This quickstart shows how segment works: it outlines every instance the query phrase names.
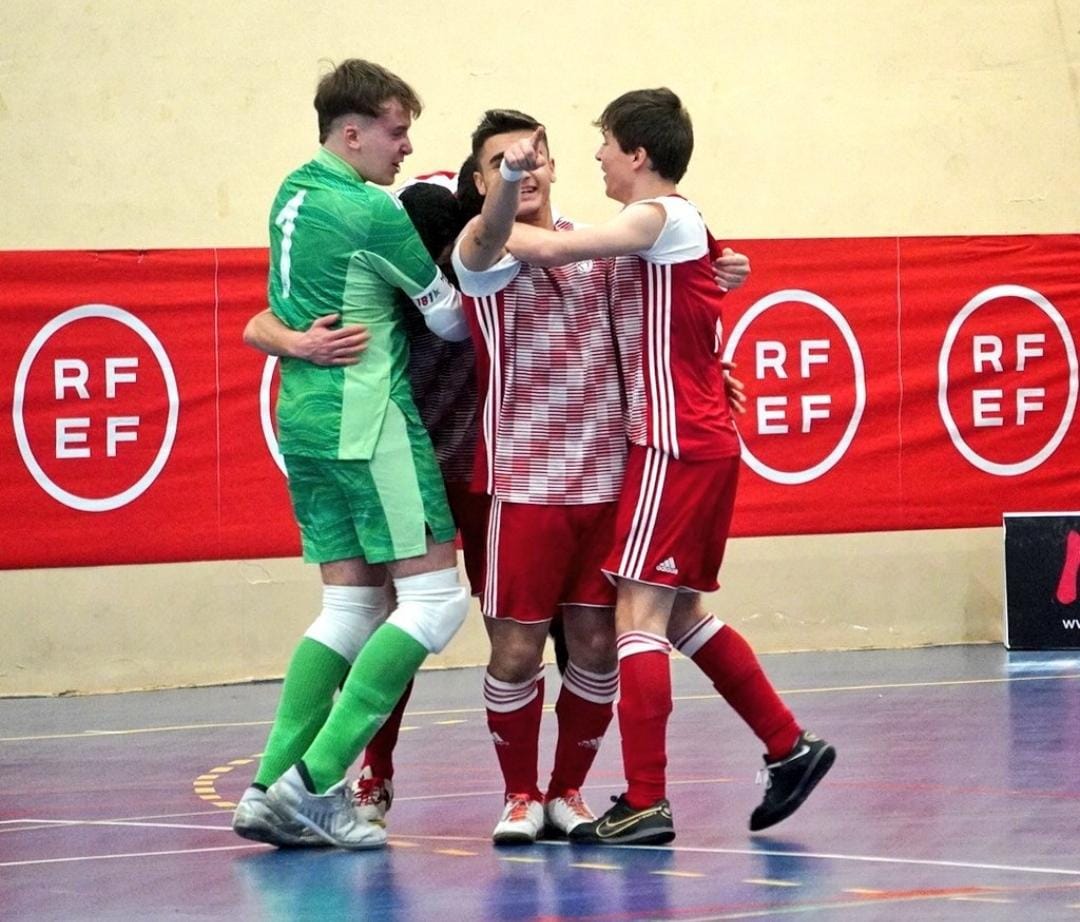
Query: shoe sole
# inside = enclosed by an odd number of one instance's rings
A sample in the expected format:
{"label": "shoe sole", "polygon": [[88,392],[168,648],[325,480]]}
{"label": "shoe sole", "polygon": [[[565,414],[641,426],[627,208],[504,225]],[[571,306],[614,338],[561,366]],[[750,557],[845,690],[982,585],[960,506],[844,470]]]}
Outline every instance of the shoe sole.
{"label": "shoe sole", "polygon": [[326,844],[340,848],[351,850],[368,850],[386,847],[387,839],[385,835],[379,839],[361,842],[339,839],[333,836],[295,810],[289,810],[295,822],[300,823],[312,833],[317,836]]}
{"label": "shoe sole", "polygon": [[513,832],[505,832],[507,833],[493,834],[492,839],[494,845],[516,846],[531,845],[536,843],[537,838],[530,837],[527,833]]}
{"label": "shoe sole", "polygon": [[246,839],[272,845],[281,848],[300,848],[323,847],[325,844],[322,839],[314,834],[307,838],[286,833],[257,818],[249,820],[234,820],[232,827],[236,834]]}
{"label": "shoe sole", "polygon": [[599,845],[603,846],[618,845],[659,845],[666,844],[674,840],[676,836],[674,829],[648,831],[638,834],[608,838],[602,838],[594,836],[570,836],[570,844],[585,845]]}
{"label": "shoe sole", "polygon": [[569,829],[565,829],[546,820],[540,838],[554,840],[566,840],[570,837],[574,829],[587,824],[589,821],[584,820]]}
{"label": "shoe sole", "polygon": [[835,761],[837,751],[830,745],[826,745],[819,753],[802,781],[782,808],[769,816],[766,821],[755,822],[752,815],[750,825],[750,831],[760,831],[775,825],[789,817],[802,805],[831,768]]}
{"label": "shoe sole", "polygon": [[289,804],[282,800],[269,800],[268,804],[271,810],[284,820],[299,824],[320,840],[322,844],[350,850],[367,850],[381,848],[387,846],[387,839],[385,835],[380,839],[368,842],[356,842],[339,839],[328,833]]}

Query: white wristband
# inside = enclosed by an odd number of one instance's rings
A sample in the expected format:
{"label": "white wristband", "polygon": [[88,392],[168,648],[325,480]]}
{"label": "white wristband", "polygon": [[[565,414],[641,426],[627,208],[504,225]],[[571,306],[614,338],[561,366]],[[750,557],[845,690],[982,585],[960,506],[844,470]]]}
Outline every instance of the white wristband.
{"label": "white wristband", "polygon": [[503,179],[509,182],[517,182],[521,180],[525,171],[516,169],[509,167],[505,159],[500,161],[499,172]]}

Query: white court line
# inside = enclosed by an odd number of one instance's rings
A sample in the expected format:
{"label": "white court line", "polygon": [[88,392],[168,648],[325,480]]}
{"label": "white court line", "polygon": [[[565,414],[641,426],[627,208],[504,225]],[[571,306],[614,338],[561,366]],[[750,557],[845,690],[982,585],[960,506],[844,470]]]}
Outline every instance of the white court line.
{"label": "white court line", "polygon": [[[828,693],[955,687],[977,685],[1010,684],[1018,682],[1080,680],[1080,673],[1059,675],[1031,675],[959,680],[941,680],[921,682],[887,683],[790,689],[779,689],[780,696]],[[0,743],[25,742],[72,739],[92,739],[101,737],[242,727],[271,726],[272,720],[258,721],[209,723],[110,730],[89,730],[67,733],[0,737]],[[448,715],[480,715],[485,713],[483,707],[407,711],[408,718]],[[673,697],[673,702],[684,701],[713,700],[718,696],[714,693],[681,695]],[[554,711],[554,704],[545,704],[544,712]]]}
{"label": "white court line", "polygon": [[[806,859],[919,867],[928,867],[1061,876],[1080,878],[1080,869],[1011,865],[981,862],[926,859],[816,852],[798,852],[770,849],[740,849],[715,847],[634,845],[630,846],[608,846],[614,850],[629,849],[633,851],[658,850],[678,854],[732,855],[755,857],[779,857],[791,859]],[[0,862],[0,867],[6,867],[88,860],[225,851],[268,846],[256,845],[231,846],[120,854],[113,854],[29,860],[12,862]],[[1,821],[7,823],[44,822],[57,827],[79,825],[156,826],[162,828],[213,830],[227,830],[231,827],[195,826],[183,824],[142,823],[131,821],[82,821],[40,820],[27,819]],[[414,841],[443,842],[489,842],[488,837],[411,835],[406,833],[394,833],[392,838]],[[569,847],[569,843],[542,841],[536,844],[547,847]]]}
{"label": "white court line", "polygon": [[203,853],[259,849],[261,850],[270,849],[274,846],[259,844],[242,845],[142,852],[111,854],[87,855],[59,858],[37,859],[18,861],[0,862],[0,867],[15,867],[102,860],[107,860],[167,856],[176,856]]}
{"label": "white court line", "polygon": [[[156,822],[117,820],[70,820],[26,819],[26,823],[37,824],[34,828],[41,829],[55,827],[69,828],[75,826],[104,826],[150,828],[154,828],[231,831],[231,826],[225,826]],[[223,811],[218,811],[220,816]],[[27,831],[23,829],[17,831]]]}
{"label": "white court line", "polygon": [[[21,818],[15,819],[0,820],[0,827],[0,835],[39,830],[50,828],[56,828],[56,824],[78,825],[84,822],[94,822],[81,820],[42,820]],[[203,811],[128,817],[114,818],[108,822],[130,822],[202,816],[222,816],[222,810],[218,808],[210,811]]]}
{"label": "white court line", "polygon": [[[1080,877],[1080,868],[1068,869],[960,861],[890,857],[869,855],[853,855],[838,853],[798,852],[763,849],[732,849],[688,846],[671,848],[675,852],[691,853],[781,857],[792,859],[813,859],[916,866],[1037,874],[1057,875]],[[620,848],[657,848],[653,846],[613,846]]]}
{"label": "white court line", "polygon": [[[675,854],[703,854],[780,857],[792,859],[808,859],[846,861],[861,863],[875,863],[906,866],[920,866],[1068,876],[1080,878],[1080,869],[1072,869],[930,859],[904,858],[870,855],[854,855],[838,853],[801,852],[770,849],[745,849],[668,845],[639,845],[604,846],[614,852],[621,849],[636,852],[648,850],[668,852]],[[390,837],[418,841],[445,842],[452,841],[490,841],[487,837],[413,835],[408,833],[395,832]],[[560,848],[571,847],[569,842],[558,840],[540,840],[536,844],[543,847]]]}

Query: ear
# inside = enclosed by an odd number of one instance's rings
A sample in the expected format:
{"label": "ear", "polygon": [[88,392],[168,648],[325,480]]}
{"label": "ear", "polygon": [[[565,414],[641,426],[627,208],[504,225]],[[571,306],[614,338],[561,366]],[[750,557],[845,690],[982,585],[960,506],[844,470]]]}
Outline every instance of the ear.
{"label": "ear", "polygon": [[472,175],[472,179],[481,196],[486,196],[488,191],[481,171],[475,171]]}
{"label": "ear", "polygon": [[631,160],[631,163],[634,170],[648,168],[650,160],[649,156],[645,148],[639,147],[634,150]]}
{"label": "ear", "polygon": [[548,164],[550,173],[550,182],[555,184],[556,180],[556,164],[554,158],[548,160]]}
{"label": "ear", "polygon": [[353,150],[359,149],[361,145],[361,133],[359,124],[355,118],[349,118],[342,124],[342,140],[347,148]]}

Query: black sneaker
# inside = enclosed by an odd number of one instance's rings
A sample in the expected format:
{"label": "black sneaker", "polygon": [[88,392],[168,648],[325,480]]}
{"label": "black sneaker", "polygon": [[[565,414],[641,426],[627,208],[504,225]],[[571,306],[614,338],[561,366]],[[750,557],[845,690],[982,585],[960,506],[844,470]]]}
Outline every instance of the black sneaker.
{"label": "black sneaker", "polygon": [[584,844],[628,845],[664,844],[676,838],[669,801],[664,798],[645,808],[636,810],[627,803],[624,794],[612,799],[615,805],[594,822],[580,824],[571,829],[568,837],[572,842]]}
{"label": "black sneaker", "polygon": [[766,789],[762,803],[752,812],[749,825],[750,831],[758,831],[779,823],[798,809],[835,762],[836,751],[832,746],[812,733],[803,732],[790,753],[779,761],[770,763],[767,756],[765,768],[759,774],[759,779],[764,779]]}

